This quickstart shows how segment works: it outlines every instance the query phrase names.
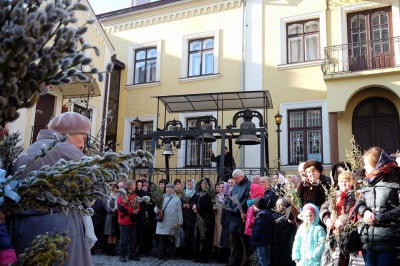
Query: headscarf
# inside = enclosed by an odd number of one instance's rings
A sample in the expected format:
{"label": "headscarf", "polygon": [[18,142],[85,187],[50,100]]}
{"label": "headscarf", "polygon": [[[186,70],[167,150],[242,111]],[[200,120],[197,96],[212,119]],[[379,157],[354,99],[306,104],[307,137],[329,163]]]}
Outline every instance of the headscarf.
{"label": "headscarf", "polygon": [[[201,197],[205,195],[209,192],[209,185],[206,179],[202,178],[201,180],[200,178],[200,181],[196,183],[195,191],[196,195],[199,195],[197,196]],[[206,185],[206,189],[204,190],[203,190],[201,185],[203,180]]]}
{"label": "headscarf", "polygon": [[[187,180],[185,186],[185,192],[186,196],[191,197],[194,195],[195,191],[196,183],[194,179],[191,178]],[[190,181],[194,184],[193,185],[192,189],[188,189],[187,185],[188,181]]]}
{"label": "headscarf", "polygon": [[388,174],[394,171],[395,168],[399,166],[397,164],[383,149],[382,151],[377,164],[374,170],[370,173],[366,173],[366,177],[365,179],[367,184],[365,185],[373,185],[380,181],[383,175]]}

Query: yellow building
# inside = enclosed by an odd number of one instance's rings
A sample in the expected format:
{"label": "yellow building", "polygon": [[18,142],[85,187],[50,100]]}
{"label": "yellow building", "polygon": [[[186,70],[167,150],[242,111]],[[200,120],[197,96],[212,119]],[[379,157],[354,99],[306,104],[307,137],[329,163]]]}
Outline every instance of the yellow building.
{"label": "yellow building", "polygon": [[[227,111],[222,115],[215,112],[185,112],[169,113],[158,107],[156,96],[160,96],[257,91],[269,91],[272,102],[263,118],[268,135],[268,160],[260,166],[261,145],[233,146],[232,153],[238,167],[249,169],[278,167],[277,157],[280,156],[281,168],[287,172],[296,172],[299,162],[311,159],[321,161],[327,169],[337,162],[345,159],[345,151],[353,134],[363,150],[373,145],[378,145],[390,152],[395,152],[399,147],[399,84],[398,73],[400,24],[399,1],[279,0],[275,1],[261,0],[180,0],[162,0],[143,3],[128,8],[99,15],[99,19],[116,50],[117,58],[127,67],[121,71],[121,78],[117,140],[122,151],[134,150],[135,137],[139,140],[141,148],[151,151],[151,140],[141,140],[139,135],[147,135],[165,128],[163,121],[179,120],[186,129],[194,125],[195,119],[209,114],[225,122],[217,124],[223,128],[231,123],[235,111]],[[196,169],[200,165],[215,166],[206,153],[201,157],[195,143],[185,140],[179,150],[174,148],[170,163],[172,168]],[[156,151],[155,168],[161,168],[166,166],[160,149]],[[219,154],[222,144],[218,141],[206,146]],[[137,116],[141,121],[141,129],[136,134],[132,122]],[[279,112],[283,116],[279,134],[274,116]],[[257,119],[252,119],[258,128]]]}
{"label": "yellow building", "polygon": [[[9,124],[10,131],[14,132],[19,131],[21,134],[22,143],[25,149],[36,140],[37,135],[40,130],[46,127],[51,118],[66,111],[74,111],[79,112],[88,116],[92,122],[91,136],[99,135],[104,137],[106,133],[98,134],[102,127],[103,121],[106,116],[109,94],[110,75],[105,74],[103,82],[98,81],[97,75],[86,74],[89,76],[89,82],[81,83],[75,80],[70,84],[65,84],[58,86],[50,86],[47,94],[40,97],[38,103],[30,109],[19,109],[20,117],[15,121]],[[85,43],[89,43],[98,47],[102,55],[96,56],[93,49],[89,49],[85,51],[85,56],[90,56],[93,60],[91,65],[102,71],[106,71],[106,65],[112,61],[112,56],[114,53],[114,48],[97,19],[94,24],[88,25],[88,29],[78,45],[81,46]],[[84,12],[80,11],[75,13],[78,19],[78,23],[68,26],[78,28],[84,24],[88,19],[96,17],[88,2],[86,1],[81,1],[89,6],[89,10]],[[84,72],[90,73],[90,66],[82,66],[80,69]]]}

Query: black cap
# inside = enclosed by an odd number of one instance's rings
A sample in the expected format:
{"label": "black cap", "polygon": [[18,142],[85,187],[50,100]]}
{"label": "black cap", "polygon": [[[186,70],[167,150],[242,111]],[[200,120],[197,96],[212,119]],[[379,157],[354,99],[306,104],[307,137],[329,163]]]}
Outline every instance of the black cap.
{"label": "black cap", "polygon": [[259,209],[261,210],[266,208],[266,203],[265,199],[260,197],[261,198],[256,198],[254,202],[254,206],[255,206]]}

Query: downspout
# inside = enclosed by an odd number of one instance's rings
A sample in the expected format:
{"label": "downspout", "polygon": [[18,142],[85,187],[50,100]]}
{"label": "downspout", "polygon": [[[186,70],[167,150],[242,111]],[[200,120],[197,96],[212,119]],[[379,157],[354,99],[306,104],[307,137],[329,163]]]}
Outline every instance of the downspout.
{"label": "downspout", "polygon": [[[241,82],[240,91],[244,92],[245,90],[245,42],[246,16],[246,0],[242,0],[242,46],[241,65]],[[241,145],[240,157],[241,159],[241,167],[244,168],[245,164],[245,145]],[[242,119],[241,118],[243,124],[243,117]]]}

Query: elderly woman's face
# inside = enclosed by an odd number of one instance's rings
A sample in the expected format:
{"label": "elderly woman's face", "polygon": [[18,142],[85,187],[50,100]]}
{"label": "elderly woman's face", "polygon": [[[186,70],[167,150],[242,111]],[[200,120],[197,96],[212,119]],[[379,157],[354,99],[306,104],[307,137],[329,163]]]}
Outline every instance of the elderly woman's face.
{"label": "elderly woman's face", "polygon": [[187,181],[187,189],[192,190],[193,188],[193,182],[189,181]]}
{"label": "elderly woman's face", "polygon": [[85,142],[87,138],[87,136],[86,134],[78,133],[76,134],[70,134],[68,140],[70,144],[76,147],[81,150],[83,150],[85,145]]}
{"label": "elderly woman's face", "polygon": [[313,167],[310,167],[306,169],[306,173],[310,183],[316,183],[320,177],[320,175],[321,175],[319,171]]}

